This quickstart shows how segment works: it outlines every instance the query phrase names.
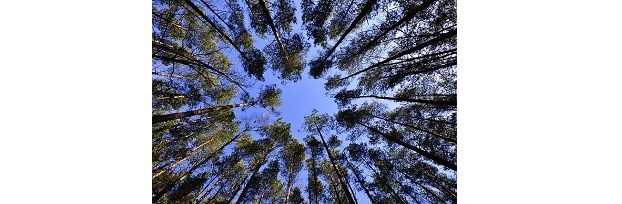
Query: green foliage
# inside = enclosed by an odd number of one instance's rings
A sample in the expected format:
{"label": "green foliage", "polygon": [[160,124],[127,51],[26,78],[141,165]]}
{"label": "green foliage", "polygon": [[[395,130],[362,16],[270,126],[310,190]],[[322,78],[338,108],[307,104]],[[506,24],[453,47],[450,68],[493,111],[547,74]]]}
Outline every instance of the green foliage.
{"label": "green foliage", "polygon": [[304,204],[306,203],[303,197],[302,198],[302,193],[299,187],[295,187],[293,191],[292,192],[290,203],[293,204]]}
{"label": "green foliage", "polygon": [[301,75],[305,65],[304,57],[309,48],[309,44],[303,40],[300,34],[296,33],[290,36],[282,38],[286,53],[283,53],[278,44],[274,43],[269,46],[265,48],[265,53],[266,52],[271,65],[271,69],[280,74],[278,77],[279,79],[283,80],[282,83],[286,83],[288,81],[296,82],[301,79]]}
{"label": "green foliage", "polygon": [[[153,203],[285,203],[287,197],[289,203],[354,203],[352,197],[362,192],[373,203],[456,203],[456,173],[448,167],[456,165],[457,117],[457,94],[456,0],[402,0],[398,1],[354,0],[335,1],[325,0],[302,0],[299,6],[291,0],[227,0],[220,2],[154,0],[152,8],[152,98],[152,112],[159,123],[153,123],[152,130]],[[325,78],[327,96],[332,97],[338,106],[338,111],[332,115],[314,110],[305,119],[301,130],[307,133],[302,144],[291,132],[291,124],[281,118],[274,120],[270,117],[280,113],[275,109],[282,104],[280,86],[263,84],[265,69],[271,69],[282,84],[299,81],[307,63],[311,78]],[[234,110],[260,107],[272,112],[242,117]],[[304,34],[296,29],[296,8],[301,8]],[[305,55],[312,45],[320,49],[308,62]],[[300,171],[306,171],[306,179],[300,176]]]}
{"label": "green foliage", "polygon": [[269,108],[272,112],[276,112],[275,108],[281,105],[282,101],[280,100],[281,90],[276,87],[276,85],[269,85],[271,86],[266,86],[262,88],[260,92],[258,101],[261,107],[265,108]]}

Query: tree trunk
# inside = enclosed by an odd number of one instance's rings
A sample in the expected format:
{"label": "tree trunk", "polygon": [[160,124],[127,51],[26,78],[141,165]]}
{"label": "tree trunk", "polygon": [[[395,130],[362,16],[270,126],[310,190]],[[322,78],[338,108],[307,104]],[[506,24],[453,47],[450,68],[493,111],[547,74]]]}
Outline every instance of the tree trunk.
{"label": "tree trunk", "polygon": [[[408,175],[404,173],[403,174],[404,176],[412,182],[418,186],[429,194],[433,196],[436,199],[441,202],[446,202],[442,199],[437,195],[426,187],[421,184],[415,180],[415,179]],[[455,204],[456,201],[457,200],[453,200]]]}
{"label": "tree trunk", "polygon": [[347,164],[348,166],[351,170],[352,171],[355,178],[359,184],[363,189],[365,193],[369,199],[372,204],[373,204],[377,203],[373,198],[370,192],[369,191],[365,186],[365,182],[360,176],[355,169],[355,168],[352,164],[352,163],[348,161]]}
{"label": "tree trunk", "polygon": [[265,0],[259,0],[259,4],[261,5],[263,9],[262,9],[268,23],[271,28],[272,31],[282,53],[285,58],[285,59],[289,59],[283,43],[282,42],[281,38],[275,26],[272,18],[270,14],[269,9]]}
{"label": "tree trunk", "polygon": [[364,159],[363,160],[363,161],[374,174],[379,178],[380,182],[382,182],[383,186],[389,190],[391,195],[393,196],[396,201],[399,201],[399,203],[406,204],[406,202],[388,185],[386,180],[381,176],[383,174],[378,173],[372,166],[369,162]]}
{"label": "tree trunk", "polygon": [[372,114],[367,114],[375,118],[377,118],[388,122],[398,124],[407,127],[413,128],[413,129],[421,131],[437,137],[446,141],[454,143],[458,143],[457,142],[455,139],[446,137],[434,132],[427,130],[424,129],[420,127],[412,125],[399,122],[387,119],[386,118],[377,116]]}
{"label": "tree trunk", "polygon": [[361,96],[351,97],[354,98],[372,98],[390,100],[398,102],[406,102],[421,103],[434,105],[439,106],[457,106],[457,100],[452,99],[450,100],[445,101],[441,100],[433,100],[415,99],[396,97],[387,97],[371,95],[363,95]]}
{"label": "tree trunk", "polygon": [[182,160],[177,161],[173,164],[165,168],[159,172],[153,175],[152,174],[152,179],[154,179],[165,172],[171,169],[173,169],[196,154],[200,148],[204,146],[208,143],[212,141],[213,138],[209,140],[192,149],[190,154],[181,159]]}
{"label": "tree trunk", "polygon": [[251,182],[256,178],[256,174],[260,171],[259,170],[265,163],[269,154],[273,151],[274,148],[273,143],[270,143],[270,148],[268,148],[262,156],[260,161],[256,165],[250,178],[249,181],[244,187],[237,201],[236,200],[236,204],[240,204],[244,199],[244,197],[248,191],[250,182]]}
{"label": "tree trunk", "polygon": [[157,72],[152,72],[153,75],[155,75],[169,77],[177,78],[182,79],[190,79],[187,77],[179,75],[169,74]]}
{"label": "tree trunk", "polygon": [[[316,166],[317,157],[314,151],[311,151],[312,167],[311,166],[312,172],[312,178],[314,179],[311,179],[313,184],[313,188],[310,192],[312,191],[313,192],[315,204],[319,204],[319,193],[321,192],[317,192],[315,187],[317,180],[318,182],[317,164]],[[311,201],[311,198],[308,199]],[[311,197],[310,195],[309,197]]]}
{"label": "tree trunk", "polygon": [[241,132],[225,144],[221,146],[218,150],[213,152],[208,156],[200,162],[192,167],[186,172],[181,174],[181,177],[170,182],[163,187],[159,192],[154,195],[152,199],[153,201],[154,202],[158,200],[166,193],[172,189],[177,183],[180,183],[187,178],[188,174],[189,175],[194,171],[206,163],[213,158],[216,154],[217,153],[221,151],[227,146],[238,138],[242,133],[243,132]]}
{"label": "tree trunk", "polygon": [[324,56],[323,61],[324,62],[329,58],[340,44],[347,36],[356,26],[361,20],[364,17],[370,13],[372,9],[372,6],[377,3],[377,0],[367,0],[365,4],[359,13],[355,18],[350,24],[349,26],[340,37],[338,40],[326,54],[326,56]]}
{"label": "tree trunk", "polygon": [[[394,75],[379,77],[379,79],[393,78],[397,79],[402,78],[404,78],[408,76],[414,75],[431,72],[456,65],[458,64],[456,63],[458,62],[455,61],[442,65],[430,68],[412,71],[407,72],[403,73],[399,73]],[[401,68],[405,68],[407,67],[403,67]]]}
{"label": "tree trunk", "polygon": [[254,101],[250,101],[252,102],[246,103],[234,104],[230,105],[211,107],[196,110],[183,112],[179,113],[175,113],[163,115],[153,115],[152,118],[152,122],[153,124],[167,121],[174,120],[201,114],[218,111],[221,110],[230,109],[238,107],[251,106],[255,105],[257,103]]}
{"label": "tree trunk", "polygon": [[206,9],[207,8],[223,23],[232,31],[234,31],[236,30],[216,12],[208,3],[203,0],[200,1],[205,5]]}
{"label": "tree trunk", "polygon": [[352,56],[357,56],[361,54],[365,50],[367,50],[372,46],[376,45],[381,38],[382,38],[391,31],[395,29],[404,23],[413,18],[414,18],[415,14],[429,7],[432,3],[436,1],[437,0],[427,0],[420,5],[416,8],[412,9],[406,13],[404,17],[403,17],[397,22],[386,29],[380,34],[378,35],[364,46],[356,53]]}
{"label": "tree trunk", "polygon": [[[248,177],[248,175],[242,179],[241,183],[237,186],[235,191],[233,193],[229,199],[227,203],[231,203],[239,191],[241,187],[245,182]],[[237,199],[240,200],[242,197],[241,196]],[[249,182],[251,181],[249,178]]]}
{"label": "tree trunk", "polygon": [[[289,200],[290,196],[291,188],[293,177],[292,169],[291,164],[288,168],[288,169],[290,173],[288,176],[287,180],[287,184],[286,195],[285,204],[289,204]],[[293,162],[292,160],[292,164],[293,166]]]}
{"label": "tree trunk", "polygon": [[185,0],[183,1],[187,4],[200,16],[216,31],[230,44],[239,52],[241,57],[248,61],[248,59],[244,53],[235,42],[218,27],[214,22],[210,20],[210,18],[205,15],[191,0]]}
{"label": "tree trunk", "polygon": [[183,54],[173,52],[172,54],[186,58],[186,60],[171,57],[163,56],[152,54],[152,58],[157,59],[164,61],[179,63],[187,66],[192,69],[203,77],[207,82],[209,79],[206,75],[197,68],[200,68],[214,72],[216,76],[217,75],[223,77],[227,80],[239,87],[243,92],[248,93],[244,87],[240,82],[236,81],[230,76],[223,72],[199,60],[188,57]]}
{"label": "tree trunk", "polygon": [[406,148],[416,152],[428,159],[432,160],[436,163],[451,169],[455,171],[457,170],[457,165],[443,159],[437,156],[423,150],[405,142],[393,137],[386,134],[376,129],[366,125],[360,122],[357,121],[355,122],[365,127],[373,132],[378,134],[390,141],[398,144]]}
{"label": "tree trunk", "polygon": [[341,81],[350,78],[359,74],[380,66],[390,61],[422,49],[430,45],[441,42],[442,41],[456,35],[457,34],[457,30],[455,29],[443,34],[442,34],[435,38],[426,42],[417,45],[409,49],[403,51],[397,54],[382,61],[367,67],[361,70],[347,76],[339,79],[337,79],[337,81]]}
{"label": "tree trunk", "polygon": [[172,96],[168,96],[160,97],[153,98],[153,100],[160,100],[173,99],[184,98],[187,96],[181,95],[176,95]]}
{"label": "tree trunk", "polygon": [[330,154],[329,148],[323,137],[319,128],[316,123],[315,125],[316,129],[321,139],[323,147],[324,147],[328,155],[330,162],[332,165],[336,173],[341,184],[343,190],[346,194],[348,200],[350,204],[355,204],[355,202],[353,198],[351,193],[350,193],[346,184],[345,178],[341,173],[338,167],[335,162],[335,160],[331,153]]}

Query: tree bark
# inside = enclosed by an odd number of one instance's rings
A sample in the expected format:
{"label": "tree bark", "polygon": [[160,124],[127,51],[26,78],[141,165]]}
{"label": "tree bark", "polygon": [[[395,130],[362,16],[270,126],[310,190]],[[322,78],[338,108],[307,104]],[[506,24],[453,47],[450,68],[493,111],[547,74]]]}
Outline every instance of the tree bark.
{"label": "tree bark", "polygon": [[[236,189],[230,197],[227,203],[231,203],[239,191],[241,187],[245,182],[247,177],[249,176],[247,174],[247,176],[243,178],[241,183],[236,187]],[[237,199],[240,200],[242,197],[241,196]],[[249,178],[249,182],[251,181]]]}
{"label": "tree bark", "polygon": [[160,199],[163,195],[169,191],[178,183],[180,183],[187,178],[188,174],[189,175],[194,171],[206,163],[213,158],[216,154],[217,153],[221,151],[227,146],[234,141],[240,136],[241,136],[242,132],[235,136],[225,144],[221,146],[218,150],[213,152],[208,156],[200,162],[192,167],[186,172],[182,173],[180,177],[177,179],[168,183],[157,193],[152,197],[152,201],[154,202]]}
{"label": "tree bark", "polygon": [[[287,186],[286,195],[285,204],[289,204],[290,193],[291,191],[291,187],[293,179],[293,172],[292,174],[293,169],[291,165],[288,167],[289,173],[287,180]],[[292,160],[292,164],[293,166],[293,162]]]}
{"label": "tree bark", "polygon": [[455,171],[457,170],[457,165],[450,162],[430,153],[423,150],[405,142],[393,137],[386,134],[374,128],[357,121],[355,122],[365,127],[373,132],[378,134],[390,141],[398,144],[406,148],[416,152],[428,159],[432,160],[436,163],[451,169]]}
{"label": "tree bark", "polygon": [[388,122],[398,124],[407,127],[413,128],[413,129],[421,131],[437,137],[446,141],[454,143],[458,143],[457,142],[455,139],[446,137],[434,132],[427,130],[424,129],[420,127],[412,125],[399,122],[387,119],[386,118],[377,116],[372,114],[367,114],[375,118],[377,118]]}
{"label": "tree bark", "polygon": [[184,98],[187,96],[181,95],[176,95],[172,96],[168,96],[160,97],[153,98],[153,100],[160,100],[173,99]]}
{"label": "tree bark", "polygon": [[171,165],[163,169],[157,173],[153,175],[152,174],[152,179],[154,179],[165,172],[171,169],[173,169],[196,154],[200,148],[204,146],[213,140],[213,138],[209,140],[192,149],[190,154],[186,156],[178,161],[177,161]]}
{"label": "tree bark", "polygon": [[241,57],[248,61],[248,59],[244,53],[235,42],[218,27],[214,22],[210,20],[210,18],[205,15],[191,0],[185,0],[183,1],[187,4],[201,17],[216,31],[228,42],[240,53]]}
{"label": "tree bark", "polygon": [[269,9],[265,0],[259,0],[259,3],[262,7],[263,12],[265,17],[266,17],[266,20],[271,28],[272,32],[273,32],[278,45],[282,53],[286,59],[290,59],[289,58],[285,49],[285,47],[277,30],[269,11]]}
{"label": "tree bark", "polygon": [[208,3],[203,0],[200,1],[207,7],[205,8],[207,8],[223,23],[232,31],[235,31],[232,26],[227,23],[227,21],[226,21],[211,7]]}
{"label": "tree bark", "polygon": [[330,154],[329,148],[326,142],[325,141],[323,136],[317,124],[315,124],[316,129],[321,139],[323,147],[324,147],[328,155],[330,161],[336,173],[341,184],[343,190],[346,194],[348,200],[350,204],[355,204],[355,202],[353,198],[351,193],[350,193],[346,184],[345,177],[341,173],[338,167],[335,162],[335,160],[331,153]]}
{"label": "tree bark", "polygon": [[442,41],[456,35],[457,34],[457,30],[455,29],[443,34],[442,34],[435,38],[426,42],[417,45],[409,49],[403,51],[380,62],[374,64],[347,76],[339,79],[337,79],[337,81],[341,81],[350,78],[359,74],[380,66],[390,61],[422,49],[430,45],[441,42]]}
{"label": "tree bark", "polygon": [[153,54],[151,55],[155,59],[159,59],[164,61],[168,61],[182,64],[186,65],[202,76],[205,80],[209,81],[209,78],[202,73],[196,68],[202,68],[216,73],[216,75],[223,77],[240,88],[243,91],[248,94],[248,93],[244,87],[241,83],[235,80],[225,73],[199,60],[193,59],[184,55],[176,53],[172,53],[174,54],[185,58],[188,60],[173,58],[174,57],[161,56]]}
{"label": "tree bark", "polygon": [[438,70],[456,65],[458,64],[456,63],[458,62],[455,61],[442,65],[430,68],[417,70],[413,71],[409,71],[404,73],[400,73],[393,75],[386,76],[380,77],[380,79],[391,78],[404,78],[407,76],[415,75],[419,74],[426,73]]}
{"label": "tree bark", "polygon": [[196,115],[223,110],[237,108],[237,107],[252,106],[254,105],[258,102],[251,101],[253,102],[236,104],[221,106],[211,107],[195,110],[178,113],[175,113],[163,115],[153,115],[152,118],[152,122],[153,124],[167,121],[179,119]]}
{"label": "tree bark", "polygon": [[378,43],[378,41],[391,31],[413,18],[414,18],[415,14],[429,7],[432,3],[436,1],[437,0],[427,0],[420,5],[416,8],[412,9],[408,12],[397,22],[386,29],[380,34],[378,35],[365,45],[356,53],[352,56],[357,56],[361,54],[364,50],[367,50],[372,46]]}
{"label": "tree bark", "polygon": [[326,54],[326,56],[324,56],[323,61],[324,62],[331,56],[339,45],[356,26],[361,20],[364,17],[370,13],[372,9],[372,6],[377,3],[377,0],[368,0],[363,7],[359,13],[355,18],[350,24],[349,26],[340,37],[338,40]]}
{"label": "tree bark", "polygon": [[[442,199],[437,195],[426,187],[421,184],[418,182],[413,178],[407,174],[402,172],[402,176],[403,175],[412,182],[418,186],[429,194],[430,194],[436,199],[441,202],[446,202]],[[456,202],[456,200],[452,200],[455,202]]]}
{"label": "tree bark", "polygon": [[438,100],[433,100],[415,99],[396,97],[386,97],[382,96],[366,95],[362,96],[351,97],[354,98],[372,98],[390,100],[398,102],[406,102],[421,103],[434,105],[441,106],[457,106],[457,100],[452,100],[454,99],[446,101]]}
{"label": "tree bark", "polygon": [[379,178],[380,182],[382,182],[383,186],[389,190],[391,195],[393,196],[396,201],[399,201],[399,203],[406,204],[406,202],[388,185],[386,181],[381,175],[381,174],[376,171],[369,162],[364,159],[363,160],[363,161],[374,174]]}
{"label": "tree bark", "polygon": [[365,186],[365,181],[361,178],[360,177],[351,162],[348,161],[347,164],[348,166],[351,170],[352,171],[355,178],[361,187],[362,188],[372,204],[378,203],[373,199],[373,197],[369,191]]}
{"label": "tree bark", "polygon": [[248,184],[255,179],[256,176],[257,178],[257,172],[258,174],[260,168],[265,164],[269,154],[274,150],[274,143],[271,142],[269,146],[271,146],[265,151],[264,155],[262,155],[261,159],[258,163],[253,170],[253,174],[252,174],[250,179],[248,179],[249,182],[244,185],[244,189],[242,189],[242,193],[240,193],[240,197],[238,199],[235,203],[238,204],[242,203],[246,194],[248,192],[249,186]]}

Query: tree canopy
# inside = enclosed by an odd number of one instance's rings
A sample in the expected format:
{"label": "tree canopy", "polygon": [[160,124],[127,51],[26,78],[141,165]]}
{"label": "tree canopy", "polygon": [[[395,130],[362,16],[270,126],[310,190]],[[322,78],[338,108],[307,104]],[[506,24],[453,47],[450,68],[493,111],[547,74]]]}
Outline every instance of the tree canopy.
{"label": "tree canopy", "polygon": [[[350,0],[336,1],[314,0],[226,0],[216,1],[194,0],[152,0],[152,203],[309,203],[457,203],[457,71],[457,35],[456,2],[452,0]],[[297,83],[302,80],[315,80],[325,82],[326,97],[332,98],[339,109],[334,113],[321,113],[317,109],[299,116],[304,119],[300,130],[292,129],[292,124],[281,117],[278,108],[285,103],[282,89],[290,83]],[[266,77],[266,69],[272,70],[274,77]]]}

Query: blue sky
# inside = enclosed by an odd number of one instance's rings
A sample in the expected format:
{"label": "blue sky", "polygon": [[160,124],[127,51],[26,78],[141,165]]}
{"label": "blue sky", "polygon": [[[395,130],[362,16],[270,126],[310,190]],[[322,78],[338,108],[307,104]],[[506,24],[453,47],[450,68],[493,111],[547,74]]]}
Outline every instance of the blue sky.
{"label": "blue sky", "polygon": [[[302,127],[304,120],[304,116],[310,115],[314,108],[321,113],[328,113],[330,116],[337,112],[337,106],[332,97],[326,96],[324,86],[326,79],[314,79],[308,75],[308,66],[305,66],[301,79],[296,82],[288,82],[285,84],[281,84],[281,80],[276,77],[274,71],[268,70],[264,73],[265,81],[260,84],[276,84],[281,89],[282,93],[281,97],[282,105],[277,109],[280,113],[279,117],[282,117],[287,122],[291,123],[291,134],[302,142],[308,133],[302,131]],[[296,7],[296,23],[293,27],[292,33],[299,33],[306,37],[306,31],[302,29],[302,17],[300,0],[293,0]],[[303,196],[307,199],[307,193],[305,192],[307,176],[307,170],[303,168],[296,178],[297,183],[293,186],[299,186],[303,192]],[[256,47],[262,50],[265,45],[274,41],[273,34],[269,30],[264,40],[253,33]],[[308,41],[310,46],[305,58],[307,62],[316,57],[318,52],[323,48],[313,45],[311,38]],[[363,192],[356,192],[356,196],[359,203],[364,204],[369,203],[368,199]],[[340,135],[339,139],[344,140],[344,144],[348,145],[344,135]],[[248,109],[249,113],[255,111],[261,112],[266,110]],[[334,41],[328,41],[329,46],[333,45]],[[236,110],[236,114],[243,114],[240,110]],[[248,16],[246,16],[248,24]],[[235,57],[230,59],[236,59]]]}

